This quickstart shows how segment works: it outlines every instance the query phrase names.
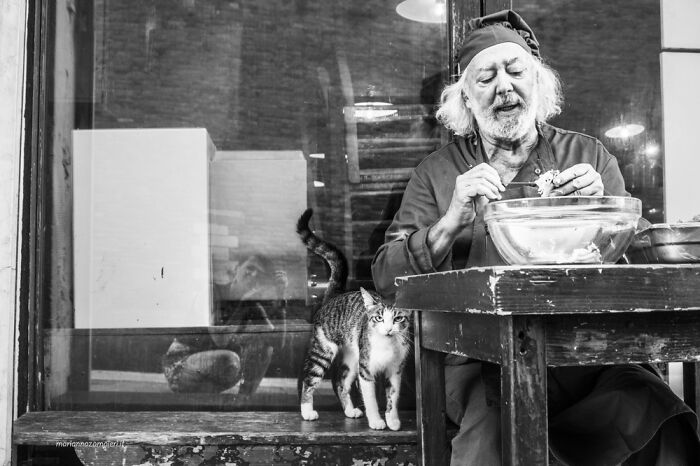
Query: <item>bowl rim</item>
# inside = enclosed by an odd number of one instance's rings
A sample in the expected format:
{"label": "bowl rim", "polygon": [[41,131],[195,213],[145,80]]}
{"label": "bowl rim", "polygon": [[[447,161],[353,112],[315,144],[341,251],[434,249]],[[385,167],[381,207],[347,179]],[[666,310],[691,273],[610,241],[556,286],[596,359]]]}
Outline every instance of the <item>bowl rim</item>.
{"label": "bowl rim", "polygon": [[681,229],[700,228],[700,221],[695,221],[691,222],[676,222],[658,223],[652,224],[647,227],[642,231],[662,229]]}
{"label": "bowl rim", "polygon": [[[516,209],[539,207],[549,210],[557,210],[574,208],[578,211],[586,211],[598,208],[617,208],[619,214],[633,214],[641,217],[642,211],[642,200],[629,196],[560,196],[556,197],[531,197],[508,199],[489,202],[485,207],[484,214],[485,221],[498,216],[522,215]],[[556,200],[554,205],[551,200]]]}

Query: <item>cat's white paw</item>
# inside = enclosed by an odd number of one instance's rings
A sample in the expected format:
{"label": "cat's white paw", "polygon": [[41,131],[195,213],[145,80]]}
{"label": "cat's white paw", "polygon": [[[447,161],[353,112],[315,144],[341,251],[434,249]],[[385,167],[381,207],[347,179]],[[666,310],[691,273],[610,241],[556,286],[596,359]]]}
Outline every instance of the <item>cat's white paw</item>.
{"label": "cat's white paw", "polygon": [[386,423],[380,418],[376,418],[378,419],[368,419],[370,428],[373,429],[378,430],[382,430],[386,428]]}
{"label": "cat's white paw", "polygon": [[396,416],[387,416],[386,421],[386,423],[389,428],[390,429],[395,431],[400,429],[401,425],[401,423],[398,417]]}
{"label": "cat's white paw", "polygon": [[349,418],[359,418],[363,416],[363,411],[358,408],[349,408],[344,411],[345,416]]}
{"label": "cat's white paw", "polygon": [[303,420],[312,421],[316,420],[320,417],[317,411],[312,409],[313,408],[305,409],[302,406],[301,413]]}

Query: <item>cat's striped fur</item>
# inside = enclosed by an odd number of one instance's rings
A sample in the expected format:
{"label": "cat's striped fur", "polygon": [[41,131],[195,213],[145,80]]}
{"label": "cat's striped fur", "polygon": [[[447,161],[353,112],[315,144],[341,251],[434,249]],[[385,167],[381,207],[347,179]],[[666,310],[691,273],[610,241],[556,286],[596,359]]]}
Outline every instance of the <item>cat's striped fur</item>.
{"label": "cat's striped fur", "polygon": [[[372,429],[383,429],[388,425],[390,429],[397,430],[401,427],[397,407],[402,373],[410,344],[410,313],[385,305],[377,294],[362,289],[332,297],[328,292],[322,306],[314,317],[314,326],[310,344],[304,363],[300,403],[302,417],[307,420],[316,420],[319,414],[313,408],[313,393],[336,357],[342,357],[341,368],[333,382],[335,390],[346,416],[354,418],[362,416],[362,411],[353,404],[349,393],[354,382],[358,379],[368,421]],[[343,283],[329,283],[329,290],[343,289],[347,275],[347,266],[342,252],[314,235],[307,225],[313,211],[309,209],[298,219],[297,232],[308,249],[326,259],[331,269],[331,282],[342,276]],[[375,389],[375,381],[377,376],[385,376],[388,382],[386,392],[386,423],[379,413]],[[345,276],[333,271],[342,272],[344,266]]]}

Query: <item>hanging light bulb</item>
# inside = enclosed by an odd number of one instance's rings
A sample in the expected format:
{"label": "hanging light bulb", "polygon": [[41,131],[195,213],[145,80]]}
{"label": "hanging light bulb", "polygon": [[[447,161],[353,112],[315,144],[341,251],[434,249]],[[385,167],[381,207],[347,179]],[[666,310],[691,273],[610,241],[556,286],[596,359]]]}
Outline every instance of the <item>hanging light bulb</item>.
{"label": "hanging light bulb", "polygon": [[445,0],[403,0],[396,8],[397,13],[403,17],[414,21],[430,23],[446,23],[446,5]]}
{"label": "hanging light bulb", "polygon": [[647,144],[643,150],[643,153],[647,156],[651,158],[653,158],[659,155],[660,153],[660,147],[657,143],[653,142],[651,142]]}
{"label": "hanging light bulb", "polygon": [[616,139],[627,139],[631,137],[635,136],[643,132],[645,128],[641,125],[637,124],[621,124],[610,129],[605,132],[605,136]]}
{"label": "hanging light bulb", "polygon": [[397,114],[398,110],[394,108],[388,96],[371,83],[367,88],[365,95],[361,96],[354,104],[353,112],[355,117],[359,120],[372,120],[390,116]]}
{"label": "hanging light bulb", "polygon": [[372,103],[364,102],[354,103],[354,114],[357,119],[364,120],[370,120],[377,119],[394,115],[398,112],[397,109],[383,108],[392,105],[386,102],[378,102]]}

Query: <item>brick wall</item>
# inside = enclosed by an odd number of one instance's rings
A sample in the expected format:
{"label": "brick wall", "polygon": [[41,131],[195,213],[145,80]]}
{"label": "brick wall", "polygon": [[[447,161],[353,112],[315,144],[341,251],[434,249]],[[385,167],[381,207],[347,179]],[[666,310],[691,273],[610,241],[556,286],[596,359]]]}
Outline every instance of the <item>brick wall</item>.
{"label": "brick wall", "polygon": [[[424,80],[440,72],[445,60],[445,25],[428,25],[406,20],[395,13],[392,3],[378,0],[351,2],[315,0],[291,0],[187,1],[157,0],[151,2],[99,0],[95,7],[95,50],[96,127],[157,127],[180,126],[207,127],[218,150],[302,150],[304,154],[325,153],[325,159],[309,159],[309,205],[315,207],[314,225],[329,241],[349,247],[347,224],[349,220],[344,108],[373,84],[396,103],[419,103]],[[325,187],[313,187],[313,181],[323,181]]]}

